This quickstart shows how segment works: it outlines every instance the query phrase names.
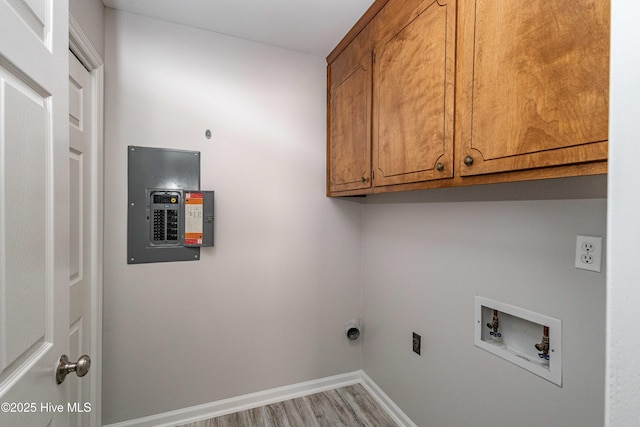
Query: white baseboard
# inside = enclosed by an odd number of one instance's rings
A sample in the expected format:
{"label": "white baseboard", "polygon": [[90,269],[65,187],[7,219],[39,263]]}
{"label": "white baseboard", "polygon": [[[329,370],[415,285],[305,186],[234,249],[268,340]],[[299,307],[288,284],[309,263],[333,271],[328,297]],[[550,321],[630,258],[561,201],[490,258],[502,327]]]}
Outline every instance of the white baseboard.
{"label": "white baseboard", "polygon": [[418,427],[400,409],[377,385],[363,370],[353,372],[290,385],[235,397],[214,402],[127,421],[109,425],[104,427],[170,427],[211,418],[275,403],[321,392],[359,383],[368,391],[389,414],[400,427]]}
{"label": "white baseboard", "polygon": [[361,375],[361,383],[366,390],[371,394],[382,407],[393,419],[400,427],[418,427],[381,389],[363,370],[357,372]]}

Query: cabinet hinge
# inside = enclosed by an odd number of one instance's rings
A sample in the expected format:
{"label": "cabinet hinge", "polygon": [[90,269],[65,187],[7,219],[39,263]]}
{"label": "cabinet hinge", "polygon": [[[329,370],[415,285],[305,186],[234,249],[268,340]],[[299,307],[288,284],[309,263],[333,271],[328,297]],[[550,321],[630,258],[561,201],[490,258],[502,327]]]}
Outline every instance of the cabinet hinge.
{"label": "cabinet hinge", "polygon": [[376,56],[375,52],[372,52],[372,59],[373,63],[376,63]]}

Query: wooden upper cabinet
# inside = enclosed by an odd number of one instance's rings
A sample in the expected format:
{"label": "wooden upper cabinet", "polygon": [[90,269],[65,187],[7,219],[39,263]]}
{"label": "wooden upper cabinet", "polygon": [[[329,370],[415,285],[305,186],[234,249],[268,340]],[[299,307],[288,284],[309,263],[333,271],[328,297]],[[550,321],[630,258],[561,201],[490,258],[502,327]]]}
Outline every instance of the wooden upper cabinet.
{"label": "wooden upper cabinet", "polygon": [[377,0],[328,57],[327,195],[355,195],[607,173],[610,6],[609,0]]}
{"label": "wooden upper cabinet", "polygon": [[328,72],[328,141],[327,145],[328,177],[328,193],[371,188],[371,102],[372,80],[372,51],[356,40],[351,44],[329,65]]}
{"label": "wooden upper cabinet", "polygon": [[476,0],[460,2],[459,9],[457,107],[457,152],[459,175],[464,176],[607,160],[608,120],[609,49],[609,0],[546,1],[532,0]]}
{"label": "wooden upper cabinet", "polygon": [[[380,17],[379,32],[385,32],[376,43],[374,52],[373,93],[373,151],[374,187],[425,181],[453,177],[455,27],[456,17],[455,0],[423,1],[389,2]],[[391,22],[394,28],[388,28],[387,22]]]}

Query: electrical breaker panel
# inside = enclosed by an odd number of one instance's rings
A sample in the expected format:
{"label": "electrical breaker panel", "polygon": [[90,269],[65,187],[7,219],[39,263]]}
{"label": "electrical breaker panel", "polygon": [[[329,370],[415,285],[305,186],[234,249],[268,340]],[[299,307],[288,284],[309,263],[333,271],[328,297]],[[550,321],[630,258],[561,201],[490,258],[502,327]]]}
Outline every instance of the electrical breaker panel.
{"label": "electrical breaker panel", "polygon": [[176,245],[194,247],[213,246],[213,208],[214,192],[198,190],[166,190],[156,189],[149,191],[149,243],[153,246],[159,247]]}
{"label": "electrical breaker panel", "polygon": [[158,246],[165,245],[175,245],[179,244],[181,234],[180,219],[179,215],[182,197],[180,193],[175,191],[152,191],[150,195],[150,226],[149,230],[150,244]]}
{"label": "electrical breaker panel", "polygon": [[200,190],[200,152],[131,146],[129,150],[128,189],[129,206],[128,225],[128,245],[127,260],[128,264],[196,260],[200,259],[200,247],[213,246],[214,206],[214,192]]}

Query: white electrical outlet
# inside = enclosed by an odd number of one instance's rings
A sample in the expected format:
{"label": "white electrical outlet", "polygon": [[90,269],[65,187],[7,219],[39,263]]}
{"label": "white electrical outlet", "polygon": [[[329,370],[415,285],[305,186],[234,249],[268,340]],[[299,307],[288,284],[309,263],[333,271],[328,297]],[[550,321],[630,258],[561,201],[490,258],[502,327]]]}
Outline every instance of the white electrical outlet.
{"label": "white electrical outlet", "polygon": [[598,272],[601,272],[602,254],[602,237],[592,236],[584,236],[578,235],[576,241],[575,268]]}

